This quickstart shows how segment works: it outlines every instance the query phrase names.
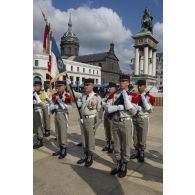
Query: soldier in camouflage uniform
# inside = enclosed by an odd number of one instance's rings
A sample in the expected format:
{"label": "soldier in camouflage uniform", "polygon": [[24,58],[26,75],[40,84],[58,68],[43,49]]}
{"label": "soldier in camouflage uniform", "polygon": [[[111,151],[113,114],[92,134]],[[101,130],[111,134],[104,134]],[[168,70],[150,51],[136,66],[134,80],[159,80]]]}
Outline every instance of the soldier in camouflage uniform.
{"label": "soldier in camouflage uniform", "polygon": [[81,119],[81,127],[82,145],[85,156],[76,163],[80,164],[85,163],[85,166],[88,167],[92,165],[93,161],[93,152],[95,148],[95,136],[94,127],[96,122],[96,118],[101,107],[101,99],[97,94],[93,92],[94,80],[92,79],[85,79],[84,84],[85,93],[82,98],[83,99],[78,99],[78,105],[80,109],[83,119]]}
{"label": "soldier in camouflage uniform", "polygon": [[53,156],[60,156],[57,158],[61,159],[65,158],[65,157],[67,154],[67,148],[68,144],[67,139],[68,121],[68,117],[69,113],[68,111],[71,107],[72,97],[69,93],[65,91],[66,87],[66,82],[64,77],[60,77],[58,81],[57,80],[56,85],[58,88],[57,92],[54,95],[53,93],[52,99],[53,103],[50,107],[51,112],[54,113],[55,111],[55,130],[57,135],[57,139],[60,150],[54,153],[53,152]]}
{"label": "soldier in camouflage uniform", "polygon": [[136,115],[133,116],[133,122],[134,128],[133,137],[135,152],[131,155],[131,159],[133,159],[137,158],[139,160],[137,161],[143,162],[144,160],[144,151],[146,147],[146,140],[148,131],[149,123],[149,115],[153,110],[153,106],[155,101],[155,97],[145,92],[146,88],[146,80],[138,80],[138,92],[136,93],[132,93],[132,102],[137,105],[137,107],[138,111]]}
{"label": "soldier in camouflage uniform", "polygon": [[47,101],[45,101],[46,106],[44,107],[43,112],[43,116],[45,127],[45,135],[46,137],[50,136],[50,112],[49,107],[52,102],[51,97],[51,95],[49,91],[50,81],[44,81],[44,89],[43,89],[47,95],[46,94],[47,98],[46,97]]}
{"label": "soldier in camouflage uniform", "polygon": [[41,90],[42,85],[42,81],[40,80],[34,80],[34,84],[33,101],[33,129],[37,137],[37,143],[34,144],[33,147],[35,149],[43,146],[43,136],[45,131],[45,127],[43,115],[43,111],[46,107],[47,95],[44,91]]}
{"label": "soldier in camouflage uniform", "polygon": [[[104,122],[105,136],[107,141],[107,145],[101,150],[104,151],[108,151],[108,153],[112,153],[113,152],[112,135],[112,120],[109,118],[108,113],[104,112]],[[116,87],[117,87],[115,83],[113,82],[109,82],[108,91],[108,92],[105,97],[105,98],[102,99],[102,103],[103,107],[107,105],[111,105],[113,100],[113,97],[116,92]]]}
{"label": "soldier in camouflage uniform", "polygon": [[112,128],[114,145],[114,149],[115,157],[117,161],[116,166],[111,172],[112,175],[118,174],[119,177],[125,177],[127,172],[127,166],[130,156],[131,133],[132,129],[132,121],[131,119],[132,115],[135,115],[137,111],[135,107],[132,105],[131,101],[131,97],[128,92],[128,88],[130,81],[130,79],[128,75],[121,75],[120,78],[120,90],[115,93],[112,100],[113,100],[111,105],[108,105],[104,106],[105,110],[109,115],[110,118],[112,118]]}

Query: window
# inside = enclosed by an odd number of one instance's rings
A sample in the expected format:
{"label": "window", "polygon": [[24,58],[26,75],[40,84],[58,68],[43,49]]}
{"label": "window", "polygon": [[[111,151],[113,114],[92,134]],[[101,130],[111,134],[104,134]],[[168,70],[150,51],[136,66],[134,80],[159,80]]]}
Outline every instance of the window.
{"label": "window", "polygon": [[98,69],[97,71],[97,76],[98,74]]}
{"label": "window", "polygon": [[85,73],[85,68],[83,68],[83,72]]}
{"label": "window", "polygon": [[77,72],[79,72],[79,67],[77,67]]}
{"label": "window", "polygon": [[96,84],[98,84],[98,79],[96,79]]}
{"label": "window", "polygon": [[71,66],[71,71],[73,71],[73,66]]}
{"label": "window", "polygon": [[35,66],[38,66],[38,60],[35,60]]}
{"label": "window", "polygon": [[76,77],[76,84],[79,84],[80,77]]}
{"label": "window", "polygon": [[91,69],[89,69],[89,74],[91,74]]}
{"label": "window", "polygon": [[93,74],[95,74],[95,70],[93,70]]}
{"label": "window", "polygon": [[70,76],[70,79],[73,84],[73,76]]}
{"label": "window", "polygon": [[102,63],[99,63],[99,67],[102,67]]}
{"label": "window", "polygon": [[85,79],[85,78],[83,76],[82,81],[83,84]]}

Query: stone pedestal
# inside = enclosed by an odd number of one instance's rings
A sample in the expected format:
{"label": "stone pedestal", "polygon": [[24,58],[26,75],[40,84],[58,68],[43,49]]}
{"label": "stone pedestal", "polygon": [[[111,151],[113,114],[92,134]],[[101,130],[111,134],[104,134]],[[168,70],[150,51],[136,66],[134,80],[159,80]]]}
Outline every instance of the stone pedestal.
{"label": "stone pedestal", "polygon": [[135,48],[135,56],[134,73],[132,76],[133,83],[135,83],[140,79],[144,79],[146,80],[148,85],[155,85],[157,80],[156,77],[156,53],[158,41],[156,39],[150,31],[146,31],[148,32],[141,32],[136,34],[133,38],[135,42],[134,46]]}

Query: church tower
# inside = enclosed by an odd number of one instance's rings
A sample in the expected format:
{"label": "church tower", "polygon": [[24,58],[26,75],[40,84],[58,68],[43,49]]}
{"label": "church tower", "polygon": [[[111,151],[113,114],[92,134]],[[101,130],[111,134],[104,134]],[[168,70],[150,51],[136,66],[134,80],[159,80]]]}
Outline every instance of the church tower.
{"label": "church tower", "polygon": [[61,37],[61,41],[60,45],[61,53],[62,58],[67,58],[71,56],[78,56],[79,52],[79,40],[76,36],[72,31],[72,27],[71,14],[70,15],[68,25],[68,31]]}

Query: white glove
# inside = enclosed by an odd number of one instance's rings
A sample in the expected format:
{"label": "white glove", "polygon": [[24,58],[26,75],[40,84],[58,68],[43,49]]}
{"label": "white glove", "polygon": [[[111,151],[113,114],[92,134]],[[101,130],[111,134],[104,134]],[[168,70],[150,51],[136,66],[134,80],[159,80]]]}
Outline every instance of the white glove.
{"label": "white glove", "polygon": [[122,105],[117,105],[118,112],[119,111],[120,111],[124,110],[124,106]]}
{"label": "white glove", "polygon": [[148,103],[144,94],[142,92],[141,97],[142,101],[144,106],[146,110],[147,111],[151,109],[151,107],[149,103]]}
{"label": "white glove", "polygon": [[109,113],[114,113],[112,112],[120,111],[124,110],[124,106],[122,105],[112,105],[114,106],[110,106],[106,107],[105,111]]}
{"label": "white glove", "polygon": [[67,78],[66,81],[66,82],[69,86],[71,84],[71,80]]}
{"label": "white glove", "polygon": [[136,107],[139,112],[142,111],[142,107],[140,106],[138,106]]}
{"label": "white glove", "polygon": [[57,105],[52,104],[52,106],[51,104],[49,108],[50,110],[51,111],[52,111],[59,108],[59,106]]}
{"label": "white glove", "polygon": [[38,94],[37,93],[36,91],[34,94],[34,95],[37,101],[37,103],[41,103],[42,102]]}

